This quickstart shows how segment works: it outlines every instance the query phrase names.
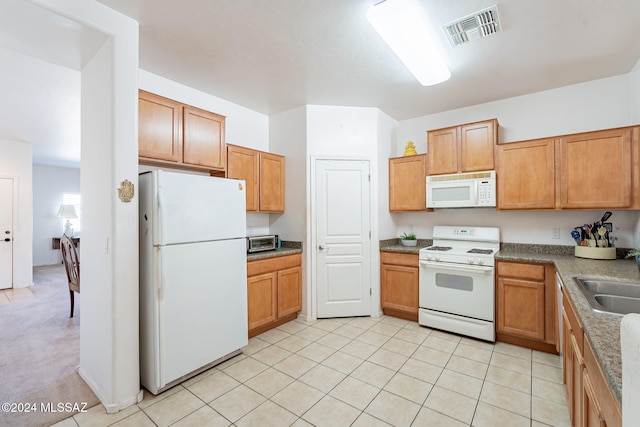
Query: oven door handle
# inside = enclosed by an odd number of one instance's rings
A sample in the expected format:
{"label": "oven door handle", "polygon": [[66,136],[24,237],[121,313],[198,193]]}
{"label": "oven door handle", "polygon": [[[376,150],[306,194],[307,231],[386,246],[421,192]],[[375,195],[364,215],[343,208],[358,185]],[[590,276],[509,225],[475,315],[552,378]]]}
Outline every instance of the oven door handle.
{"label": "oven door handle", "polygon": [[458,271],[464,270],[478,272],[486,273],[490,273],[494,270],[494,266],[476,266],[464,264],[456,264],[440,262],[436,262],[420,261],[419,263],[421,267],[434,267],[440,269],[444,269]]}

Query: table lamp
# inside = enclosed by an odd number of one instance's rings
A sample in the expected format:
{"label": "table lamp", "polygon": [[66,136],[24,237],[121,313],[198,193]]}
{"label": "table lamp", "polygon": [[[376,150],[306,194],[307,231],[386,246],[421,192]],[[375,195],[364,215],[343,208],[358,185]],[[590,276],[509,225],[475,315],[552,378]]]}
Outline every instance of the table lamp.
{"label": "table lamp", "polygon": [[75,208],[72,204],[61,204],[57,214],[58,218],[66,219],[65,228],[64,234],[71,238],[73,235],[73,229],[71,224],[70,219],[74,219],[78,218]]}

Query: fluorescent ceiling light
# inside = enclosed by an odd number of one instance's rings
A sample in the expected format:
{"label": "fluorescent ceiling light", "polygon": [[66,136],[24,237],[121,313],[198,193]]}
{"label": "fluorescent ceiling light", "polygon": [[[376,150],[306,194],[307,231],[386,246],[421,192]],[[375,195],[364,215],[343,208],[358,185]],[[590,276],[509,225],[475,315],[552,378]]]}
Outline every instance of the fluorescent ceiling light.
{"label": "fluorescent ceiling light", "polygon": [[447,80],[452,75],[440,54],[434,35],[429,27],[429,22],[419,0],[386,0],[373,6],[368,10],[366,15],[369,22],[409,70],[423,86],[433,85]]}

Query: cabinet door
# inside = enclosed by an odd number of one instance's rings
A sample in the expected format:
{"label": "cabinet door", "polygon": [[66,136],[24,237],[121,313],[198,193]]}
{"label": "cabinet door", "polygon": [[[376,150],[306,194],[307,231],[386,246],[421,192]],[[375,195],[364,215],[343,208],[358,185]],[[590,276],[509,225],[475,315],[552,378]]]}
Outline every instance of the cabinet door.
{"label": "cabinet door", "polygon": [[416,155],[389,159],[389,211],[426,211],[426,155]]}
{"label": "cabinet door", "polygon": [[587,371],[585,370],[583,374],[582,393],[582,425],[585,427],[608,427],[602,416],[602,412],[593,386],[590,379]]}
{"label": "cabinet door", "polygon": [[227,174],[228,178],[241,179],[245,180],[246,184],[246,211],[258,211],[259,203],[259,154],[257,151],[238,146],[228,145],[227,148],[228,163],[227,168]]}
{"label": "cabinet door", "polygon": [[461,172],[466,172],[494,170],[494,153],[496,142],[496,121],[490,121],[465,125],[461,126],[460,135],[460,166]]}
{"label": "cabinet door", "polygon": [[555,141],[551,139],[540,140],[518,143],[500,144],[497,149],[497,195],[498,209],[555,209],[556,190],[555,167]]}
{"label": "cabinet door", "polygon": [[284,270],[278,271],[277,296],[277,314],[279,318],[301,311],[301,303],[302,299],[301,294],[301,266]]}
{"label": "cabinet door", "polygon": [[284,157],[279,155],[268,153],[260,152],[259,183],[260,188],[259,195],[259,210],[265,212],[284,212]]}
{"label": "cabinet door", "polygon": [[632,160],[631,137],[632,132],[630,128],[624,128],[569,136],[561,139],[561,208],[606,209],[632,207]]}
{"label": "cabinet door", "polygon": [[459,127],[443,129],[428,132],[428,150],[429,166],[428,171],[429,175],[449,174],[458,172],[458,153]]}
{"label": "cabinet door", "polygon": [[188,106],[184,106],[184,113],[183,121],[184,125],[183,138],[183,163],[193,165],[206,167],[216,169],[226,169],[225,124],[225,117],[220,115],[193,107]]}
{"label": "cabinet door", "polygon": [[177,162],[181,161],[181,139],[182,131],[181,126],[182,104],[144,91],[139,91],[139,115],[138,128],[139,132],[138,143],[139,157]]}
{"label": "cabinet door", "polygon": [[497,331],[526,338],[544,341],[545,337],[545,282],[538,282],[499,277],[497,301],[498,307]]}
{"label": "cabinet door", "polygon": [[416,267],[410,267],[397,265],[381,264],[381,305],[383,309],[387,309],[404,313],[417,320],[419,304],[419,269]]}
{"label": "cabinet door", "polygon": [[582,400],[583,384],[583,375],[584,363],[582,355],[577,343],[575,333],[570,335],[572,349],[571,353],[572,373],[572,393],[573,399],[571,403],[571,409],[573,413],[573,426],[583,426]]}
{"label": "cabinet door", "polygon": [[272,272],[248,278],[247,282],[248,288],[248,329],[250,330],[272,322],[277,319],[277,272]]}
{"label": "cabinet door", "polygon": [[563,382],[566,398],[568,405],[569,413],[572,426],[576,426],[573,408],[573,401],[574,397],[573,390],[573,359],[572,332],[569,320],[565,310],[562,313],[562,352]]}

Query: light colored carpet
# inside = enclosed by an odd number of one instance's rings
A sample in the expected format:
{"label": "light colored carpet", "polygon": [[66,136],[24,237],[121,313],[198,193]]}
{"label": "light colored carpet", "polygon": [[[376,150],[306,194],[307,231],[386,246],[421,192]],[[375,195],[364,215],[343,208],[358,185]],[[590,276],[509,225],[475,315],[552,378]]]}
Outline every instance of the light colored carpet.
{"label": "light colored carpet", "polygon": [[87,408],[99,403],[98,399],[77,373],[79,362],[79,344],[81,313],[80,295],[76,294],[74,318],[69,318],[69,294],[66,276],[62,265],[34,267],[33,298],[0,305],[0,403],[35,404],[37,412],[25,413],[8,413],[0,410],[0,426],[46,427],[72,415],[66,412],[42,411],[41,403],[51,403],[54,407],[60,403],[87,403]]}

